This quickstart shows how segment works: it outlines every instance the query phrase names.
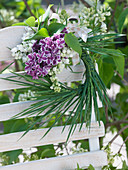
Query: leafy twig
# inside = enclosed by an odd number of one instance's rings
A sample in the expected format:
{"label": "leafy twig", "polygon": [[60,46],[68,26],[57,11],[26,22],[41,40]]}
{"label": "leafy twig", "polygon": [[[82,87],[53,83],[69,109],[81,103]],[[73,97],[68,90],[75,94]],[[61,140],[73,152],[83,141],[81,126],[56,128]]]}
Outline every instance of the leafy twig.
{"label": "leafy twig", "polygon": [[15,66],[16,72],[20,71],[19,66],[17,60],[13,61],[15,62]]}
{"label": "leafy twig", "polygon": [[128,112],[123,119],[124,120],[128,118]]}
{"label": "leafy twig", "polygon": [[122,148],[124,144],[128,139],[128,135],[125,140],[124,139],[123,143],[120,148],[118,152],[119,153],[120,153]]}
{"label": "leafy twig", "polygon": [[67,154],[68,155],[69,155],[68,148],[67,150],[67,145],[68,144],[64,143],[64,146],[66,150]]}
{"label": "leafy twig", "polygon": [[[56,12],[53,6],[52,5],[51,9],[53,13],[57,13]],[[48,7],[50,4],[49,0],[45,0],[47,4]]]}
{"label": "leafy twig", "polygon": [[128,129],[128,125],[127,125],[123,127],[112,139],[108,144],[109,145],[110,144],[111,145],[116,138],[125,130]]}
{"label": "leafy twig", "polygon": [[119,124],[128,124],[128,120],[118,120],[120,121],[115,121],[111,123],[107,123],[106,126],[107,127]]}
{"label": "leafy twig", "polygon": [[[108,114],[108,107],[109,106],[105,105],[105,113],[106,121],[106,125],[107,125],[109,121]],[[105,97],[105,96],[104,95],[104,97]],[[107,101],[106,100],[106,102],[107,102]]]}
{"label": "leafy twig", "polygon": [[[115,70],[114,72],[122,79],[122,76]],[[121,80],[127,85],[128,85],[128,83],[125,79]]]}
{"label": "leafy twig", "polygon": [[111,122],[107,122],[106,124],[106,128],[110,126],[122,124],[127,124],[128,122],[128,120],[126,120],[128,117],[128,112],[122,120],[115,121],[110,123]]}
{"label": "leafy twig", "polygon": [[92,7],[88,4],[88,3],[83,0],[80,0],[80,2],[81,2],[88,8]]}
{"label": "leafy twig", "polygon": [[32,12],[26,0],[23,0],[25,5],[26,5],[26,7],[28,10],[31,16],[34,16],[36,18],[34,14]]}
{"label": "leafy twig", "polygon": [[0,19],[0,24],[1,28],[4,28],[6,26],[5,22],[4,24]]}
{"label": "leafy twig", "polygon": [[108,32],[110,29],[111,25],[113,22],[114,17],[115,15],[116,9],[119,3],[119,0],[116,0],[115,6],[113,11],[111,19],[108,26]]}

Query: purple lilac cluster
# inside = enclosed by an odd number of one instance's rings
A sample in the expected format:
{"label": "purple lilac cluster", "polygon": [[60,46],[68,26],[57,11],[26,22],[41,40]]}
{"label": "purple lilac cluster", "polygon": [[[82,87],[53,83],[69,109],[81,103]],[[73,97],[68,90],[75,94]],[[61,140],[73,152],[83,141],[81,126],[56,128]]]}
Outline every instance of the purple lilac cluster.
{"label": "purple lilac cluster", "polygon": [[27,72],[27,74],[32,76],[34,78],[32,79],[37,79],[41,76],[43,76],[43,77],[48,74],[48,72],[52,67],[56,65],[60,62],[61,62],[61,51],[62,49],[65,45],[64,36],[66,32],[65,28],[62,33],[58,34],[54,34],[52,37],[48,37],[44,39],[42,39],[38,42],[37,40],[33,45],[32,49],[32,53],[28,55],[29,60],[25,63],[26,65],[25,69]]}

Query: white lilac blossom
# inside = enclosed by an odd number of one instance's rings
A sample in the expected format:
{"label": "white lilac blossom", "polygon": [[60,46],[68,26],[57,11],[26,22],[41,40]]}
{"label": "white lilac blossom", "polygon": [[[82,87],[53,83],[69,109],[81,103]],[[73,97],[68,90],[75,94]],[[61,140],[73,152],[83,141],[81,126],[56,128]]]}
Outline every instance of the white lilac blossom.
{"label": "white lilac blossom", "polygon": [[[3,25],[6,26],[4,27],[10,26],[18,21],[15,16],[15,12],[13,10],[1,9],[0,10],[0,15],[1,21],[4,21]],[[1,24],[0,26],[1,28]]]}
{"label": "white lilac blossom", "polygon": [[12,55],[15,59],[20,59],[25,63],[28,59],[27,55],[32,52],[32,47],[35,42],[35,40],[24,41],[27,39],[28,39],[34,35],[34,32],[28,27],[26,27],[25,30],[25,32],[22,37],[22,43],[11,49]]}
{"label": "white lilac blossom", "polygon": [[21,101],[34,100],[35,96],[35,92],[30,90],[27,90],[29,91],[19,95],[18,100]]}
{"label": "white lilac blossom", "polygon": [[106,32],[107,28],[105,23],[104,22],[106,19],[106,17],[111,15],[110,11],[110,7],[106,7],[105,5],[102,5],[98,8],[100,9],[96,9],[93,7],[89,8],[85,7],[83,9],[80,13],[79,16],[80,20],[80,24],[81,26],[85,26],[85,27],[93,29],[96,26],[100,26],[100,28],[102,32]]}
{"label": "white lilac blossom", "polygon": [[70,48],[66,46],[65,46],[62,51],[61,54],[63,64],[69,64],[72,65],[70,64],[74,65],[78,64],[80,61],[79,54]]}
{"label": "white lilac blossom", "polygon": [[[79,24],[75,23],[71,24],[73,23],[68,23],[67,28],[67,29],[69,32],[73,32],[76,37],[79,38],[79,37],[82,38],[83,41],[86,42],[88,37],[90,36],[87,34],[93,30],[86,28],[88,27],[82,26],[80,28]],[[79,19],[78,20],[79,22]]]}
{"label": "white lilac blossom", "polygon": [[72,64],[74,65],[79,63],[79,57],[78,53],[74,51],[65,44],[65,40],[64,39],[65,33],[67,33],[67,29],[66,28],[59,34],[55,34],[51,37],[47,37],[38,41],[35,42],[32,47],[32,54],[31,52],[28,56],[28,61],[24,64],[26,65],[25,70],[27,73],[27,74],[32,76],[34,80],[35,79],[38,79],[39,77],[43,77],[47,75],[50,75],[50,79],[52,82],[53,83],[51,87],[50,88],[57,92],[58,91],[59,93],[61,89],[60,86],[59,81],[56,75],[60,73],[66,65]]}

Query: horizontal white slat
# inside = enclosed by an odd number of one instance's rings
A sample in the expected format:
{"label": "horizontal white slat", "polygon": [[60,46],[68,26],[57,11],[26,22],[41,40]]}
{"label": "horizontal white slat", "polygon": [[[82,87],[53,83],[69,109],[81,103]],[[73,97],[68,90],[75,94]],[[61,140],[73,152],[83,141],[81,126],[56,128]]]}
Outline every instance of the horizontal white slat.
{"label": "horizontal white slat", "polygon": [[[34,101],[26,101],[24,102],[17,102],[13,103],[5,104],[0,105],[0,121],[5,121],[10,119],[17,114],[28,108],[30,105],[34,103]],[[26,118],[24,117],[23,117],[21,118]]]}
{"label": "horizontal white slat", "polygon": [[1,39],[0,44],[0,61],[5,61],[15,59],[11,56],[11,52],[10,49],[7,48],[12,48],[19,44],[20,42],[21,44],[21,37],[22,37],[25,30],[25,27],[23,26],[15,26],[13,27],[8,27],[0,30],[0,41]]}
{"label": "horizontal white slat", "polygon": [[[73,71],[76,72],[81,72],[79,73],[73,73],[68,69],[64,69],[62,73],[57,75],[57,76],[61,82],[67,82],[78,81],[82,80],[82,78],[84,70],[84,66],[82,65],[79,65],[72,67]],[[1,74],[0,76],[0,91],[8,90],[13,89],[24,88],[24,86],[18,85],[17,84],[10,81],[8,81],[1,79],[2,78],[7,78],[11,76],[14,76],[14,74],[10,73],[6,74]],[[25,74],[22,72],[20,72],[20,74]],[[18,78],[14,78],[17,80],[18,80]],[[20,80],[22,80],[21,78]]]}
{"label": "horizontal white slat", "polygon": [[93,152],[89,152],[77,154],[65,156],[57,157],[53,158],[49,158],[35,161],[33,161],[25,163],[20,163],[18,164],[1,167],[0,166],[0,170],[30,170],[28,169],[34,170],[38,169],[39,170],[75,170],[77,167],[77,163],[78,163],[80,167],[88,167],[91,163],[94,167],[98,167],[102,166],[107,165],[107,156],[105,152],[103,151],[97,151]]}
{"label": "horizontal white slat", "polygon": [[[22,139],[21,137],[24,133],[25,132],[20,132],[3,135],[0,135],[0,152],[1,152],[18,149],[25,148],[30,148],[36,146],[40,146],[44,145],[49,144],[61,143],[66,141],[69,130],[69,124],[65,129],[63,133],[62,132],[63,126],[53,127],[49,133],[43,138],[41,138],[46,132],[48,129],[49,128],[38,129],[29,131]],[[92,123],[90,128],[87,128],[85,123],[80,132],[79,129],[80,125],[78,124],[76,129],[72,136],[70,137],[69,141],[73,141],[83,139],[93,138],[96,137],[100,137],[104,136],[104,126],[102,122],[101,121],[101,126],[99,126],[98,122],[94,122],[96,123]]]}
{"label": "horizontal white slat", "polygon": [[[0,105],[0,121],[5,121],[10,119],[19,113],[28,108],[30,108],[28,107],[34,103],[36,103],[39,101],[25,101],[23,102],[17,102],[13,103],[5,104]],[[19,117],[21,118],[32,117],[37,115],[35,113],[34,115]],[[39,115],[43,115],[47,112],[49,108],[48,108]],[[72,105],[68,111],[71,111],[74,107],[74,105]]]}

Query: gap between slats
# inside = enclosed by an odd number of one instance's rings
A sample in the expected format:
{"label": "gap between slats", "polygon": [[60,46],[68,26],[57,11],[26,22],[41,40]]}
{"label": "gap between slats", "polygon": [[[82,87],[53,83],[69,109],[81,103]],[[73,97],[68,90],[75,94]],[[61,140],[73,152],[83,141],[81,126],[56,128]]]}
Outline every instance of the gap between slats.
{"label": "gap between slats", "polygon": [[18,163],[18,164],[1,167],[0,166],[0,170],[29,170],[27,169],[36,170],[34,169],[43,170],[73,170],[77,168],[77,162],[81,168],[82,167],[87,168],[90,164],[94,166],[94,167],[98,167],[102,166],[107,165],[107,156],[105,152],[103,151],[96,151],[94,152],[89,152],[77,154],[65,156],[51,158],[47,158],[42,160],[33,161],[24,163]]}
{"label": "gap between slats", "polygon": [[[43,138],[42,138],[45,133],[47,132],[48,128],[39,129],[35,130],[30,130],[22,139],[21,137],[24,133],[25,132],[20,132],[2,135],[0,135],[0,152],[2,152],[12,150],[30,148],[35,146],[39,146],[51,144],[62,143],[66,141],[70,126],[68,124],[65,129],[63,133],[62,132],[63,126],[53,127],[49,133]],[[104,136],[104,126],[102,122],[100,127],[98,122],[95,123],[92,123],[90,128],[88,127],[87,129],[86,124],[83,124],[81,131],[79,131],[80,125],[81,124],[78,124],[76,129],[72,136],[70,137],[69,141],[73,141],[77,140],[86,139],[97,137],[101,137]]]}

